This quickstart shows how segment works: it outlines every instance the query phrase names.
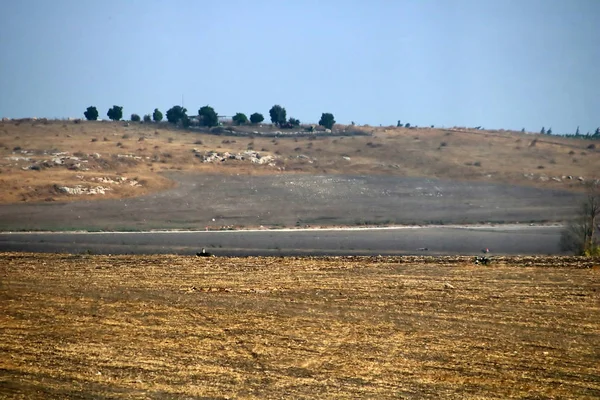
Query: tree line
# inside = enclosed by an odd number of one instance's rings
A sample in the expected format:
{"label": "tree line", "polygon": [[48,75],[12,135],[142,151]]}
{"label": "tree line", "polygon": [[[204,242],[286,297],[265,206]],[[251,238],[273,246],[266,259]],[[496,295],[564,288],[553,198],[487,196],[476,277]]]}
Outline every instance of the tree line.
{"label": "tree line", "polygon": [[[176,105],[167,110],[166,114],[166,118],[169,123],[180,125],[184,127],[189,127],[192,123],[191,118],[196,117],[199,124],[206,127],[213,127],[219,125],[219,117],[215,110],[211,106],[207,105],[200,108],[196,116],[188,116],[186,108]],[[292,117],[288,119],[286,109],[282,106],[275,104],[269,111],[270,120],[275,125],[281,128],[292,128],[300,126],[301,122],[297,119]],[[264,116],[260,113],[256,112],[251,114],[249,118],[244,113],[238,112],[232,118],[232,122],[237,125],[258,124],[264,121]],[[117,121],[123,119],[123,107],[115,105],[107,111],[107,116],[110,120]],[[319,124],[327,129],[331,129],[336,122],[332,113],[322,113]],[[160,122],[164,119],[162,112],[156,108],[152,114],[147,114],[143,116],[143,122]],[[84,113],[86,120],[98,120],[99,116],[99,112],[95,106],[89,106]],[[130,120],[136,122],[141,122],[142,118],[137,114],[131,114]]]}

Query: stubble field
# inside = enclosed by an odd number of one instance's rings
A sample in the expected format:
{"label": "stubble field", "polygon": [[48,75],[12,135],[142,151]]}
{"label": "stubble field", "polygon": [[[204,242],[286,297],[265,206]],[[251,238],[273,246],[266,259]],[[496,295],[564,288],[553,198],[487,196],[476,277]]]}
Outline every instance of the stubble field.
{"label": "stubble field", "polygon": [[572,398],[595,399],[600,397],[600,274],[597,261],[571,257],[496,258],[491,267],[476,266],[466,257],[206,258],[175,256],[108,256],[2,253],[0,259],[0,398],[185,398],[189,399],[228,398],[445,398],[468,399],[507,398]]}

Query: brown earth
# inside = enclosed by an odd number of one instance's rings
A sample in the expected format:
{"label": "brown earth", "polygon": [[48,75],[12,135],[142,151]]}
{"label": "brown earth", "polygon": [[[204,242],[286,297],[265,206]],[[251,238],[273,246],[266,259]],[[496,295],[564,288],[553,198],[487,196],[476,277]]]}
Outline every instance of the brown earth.
{"label": "brown earth", "polygon": [[592,260],[573,257],[498,258],[490,267],[475,266],[465,257],[233,258],[204,258],[173,256],[102,256],[1,253],[0,266],[0,397],[14,399],[83,398],[255,398],[432,398],[478,399],[543,398],[595,399],[600,398],[600,266]]}
{"label": "brown earth", "polygon": [[[335,127],[334,133],[341,134],[359,130],[372,136],[288,137],[235,136],[217,135],[176,129],[167,124],[152,124],[72,121],[18,120],[0,122],[0,203],[29,202],[132,197],[172,188],[176,184],[161,173],[169,171],[249,175],[298,173],[311,174],[387,175],[492,182],[572,190],[579,190],[583,186],[578,177],[588,180],[600,178],[600,159],[597,149],[588,149],[589,141],[503,131],[353,127]],[[274,166],[253,164],[248,161],[228,160],[224,162],[205,163],[193,153],[193,148],[201,155],[209,151],[240,153],[250,149],[276,157]],[[103,194],[67,194],[60,189],[64,187],[103,188]],[[269,125],[245,129],[264,131],[273,130]],[[39,170],[27,169],[35,164]],[[62,156],[60,163],[52,160]],[[100,179],[109,183],[99,183]]]}

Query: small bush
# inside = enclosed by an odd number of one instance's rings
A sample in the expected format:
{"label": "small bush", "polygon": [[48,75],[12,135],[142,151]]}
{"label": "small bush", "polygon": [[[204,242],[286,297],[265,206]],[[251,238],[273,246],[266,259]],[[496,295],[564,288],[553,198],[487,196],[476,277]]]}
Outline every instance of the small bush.
{"label": "small bush", "polygon": [[570,150],[568,154],[570,155],[574,155],[575,153],[575,151],[571,150],[571,152]]}
{"label": "small bush", "polygon": [[446,147],[447,146],[447,142],[441,142],[440,145],[440,147]]}
{"label": "small bush", "polygon": [[93,138],[92,137],[91,142],[96,142],[99,140],[97,138]]}
{"label": "small bush", "polygon": [[591,144],[587,146],[587,149],[592,149],[590,150],[596,149],[596,145],[595,144]]}
{"label": "small bush", "polygon": [[13,151],[21,151],[22,148],[19,146],[15,146],[13,149]]}
{"label": "small bush", "polygon": [[543,169],[546,168],[542,165],[539,165],[538,164],[537,169]]}
{"label": "small bush", "polygon": [[472,164],[477,167],[481,167],[482,165],[480,161],[477,161]]}
{"label": "small bush", "polygon": [[196,140],[194,143],[194,144],[199,145],[203,145],[203,141],[201,140]]}
{"label": "small bush", "polygon": [[140,122],[141,120],[140,116],[137,114],[131,114],[131,121],[136,122]]}
{"label": "small bush", "polygon": [[147,123],[151,122],[152,120],[152,116],[149,114],[145,114],[143,118],[144,122]]}
{"label": "small bush", "polygon": [[122,139],[129,139],[131,136],[128,134],[124,134],[122,137]]}

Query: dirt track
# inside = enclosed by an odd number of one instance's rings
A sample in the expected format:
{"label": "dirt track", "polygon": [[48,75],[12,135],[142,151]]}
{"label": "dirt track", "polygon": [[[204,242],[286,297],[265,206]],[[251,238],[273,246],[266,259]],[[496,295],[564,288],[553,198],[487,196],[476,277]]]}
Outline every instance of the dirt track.
{"label": "dirt track", "polygon": [[169,173],[168,176],[178,182],[178,188],[134,199],[57,203],[17,204],[0,206],[0,230],[138,230],[161,229],[222,229],[228,227],[245,227],[272,226],[277,227],[433,224],[458,224],[488,222],[502,223],[563,221],[571,217],[579,201],[579,194],[564,191],[498,184],[472,183],[391,176],[287,175],[256,176],[244,175],[234,176]]}

